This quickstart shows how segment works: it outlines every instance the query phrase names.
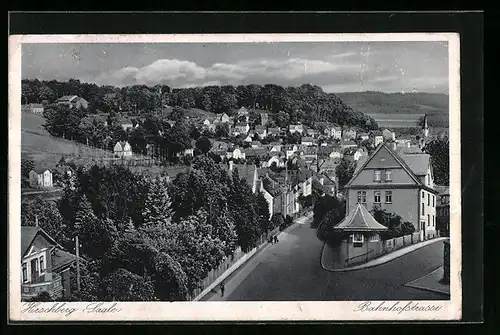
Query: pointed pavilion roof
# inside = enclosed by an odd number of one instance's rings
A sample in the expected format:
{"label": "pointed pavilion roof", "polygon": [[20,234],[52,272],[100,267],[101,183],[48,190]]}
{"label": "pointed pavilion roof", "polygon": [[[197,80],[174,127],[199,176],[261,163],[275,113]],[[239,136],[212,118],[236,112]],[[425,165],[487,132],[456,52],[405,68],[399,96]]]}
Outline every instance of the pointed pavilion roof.
{"label": "pointed pavilion roof", "polygon": [[388,228],[377,222],[369,212],[364,205],[358,203],[354,209],[338,224],[332,229],[336,230],[340,230],[348,232],[378,231],[388,230]]}

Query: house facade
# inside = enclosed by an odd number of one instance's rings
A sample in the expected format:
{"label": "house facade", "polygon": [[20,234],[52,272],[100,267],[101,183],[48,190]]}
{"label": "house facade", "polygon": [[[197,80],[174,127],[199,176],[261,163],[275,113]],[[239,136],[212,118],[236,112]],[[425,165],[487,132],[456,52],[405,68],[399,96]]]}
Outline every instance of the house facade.
{"label": "house facade", "polygon": [[344,235],[339,244],[333,246],[334,252],[334,258],[333,262],[336,268],[343,268],[363,263],[381,252],[383,245],[382,240],[379,233],[388,229],[388,228],[377,222],[366,208],[366,207],[358,203],[350,211],[342,221],[333,227],[334,231]]}
{"label": "house facade", "polygon": [[240,122],[241,123],[237,123],[235,126],[236,131],[240,134],[244,134],[245,135],[249,132],[250,128],[248,123],[244,123]]}
{"label": "house facade", "polygon": [[70,277],[71,266],[76,262],[76,256],[66,251],[50,236],[44,231],[38,227],[28,226],[21,226],[21,300],[26,301],[35,297],[42,292],[47,292],[54,299],[68,298],[71,294]]}
{"label": "house facade", "polygon": [[132,149],[130,145],[127,141],[120,141],[116,143],[114,147],[114,152],[115,156],[120,157],[131,157],[132,155]]}
{"label": "house facade", "polygon": [[382,136],[383,136],[385,140],[390,140],[395,141],[396,137],[395,132],[389,129],[384,129],[382,132]]}
{"label": "house facade", "polygon": [[262,126],[256,126],[255,129],[255,133],[260,137],[258,138],[262,139],[266,138],[267,134],[267,130],[266,127]]}
{"label": "house facade", "polygon": [[401,216],[403,222],[411,222],[417,231],[421,233],[422,238],[426,237],[427,232],[431,233],[435,232],[436,198],[437,192],[434,188],[432,169],[429,155],[425,154],[407,155],[400,156],[389,148],[386,144],[382,143],[374,151],[357,169],[352,178],[345,186],[346,194],[346,209],[348,214],[360,203],[370,210],[375,207],[383,209],[390,213],[394,213]]}
{"label": "house facade", "polygon": [[342,129],[341,127],[337,125],[333,125],[326,128],[325,127],[324,134],[327,136],[336,139],[341,139],[342,135]]}
{"label": "house facade", "polygon": [[313,146],[314,142],[314,139],[311,137],[303,137],[301,140],[301,145],[306,146]]}
{"label": "house facade", "polygon": [[353,128],[347,128],[343,130],[342,137],[346,140],[354,140],[356,137],[357,133],[355,129]]}
{"label": "house facade", "polygon": [[304,132],[304,128],[303,125],[299,124],[294,124],[296,125],[289,125],[289,132],[292,133],[292,134],[297,132],[301,134]]}
{"label": "house facade", "polygon": [[58,99],[57,99],[55,103],[62,105],[64,105],[71,108],[83,108],[87,109],[88,107],[88,103],[84,98],[74,95],[72,96],[64,96]]}
{"label": "house facade", "polygon": [[53,176],[52,171],[46,168],[35,168],[29,172],[29,183],[31,187],[49,188],[53,187]]}
{"label": "house facade", "polygon": [[43,115],[44,110],[44,106],[42,104],[38,104],[32,103],[30,104],[22,105],[21,108],[22,111],[29,112],[38,115]]}
{"label": "house facade", "polygon": [[275,127],[273,128],[268,128],[267,133],[268,136],[277,136],[279,135],[281,130],[279,129],[281,128]]}

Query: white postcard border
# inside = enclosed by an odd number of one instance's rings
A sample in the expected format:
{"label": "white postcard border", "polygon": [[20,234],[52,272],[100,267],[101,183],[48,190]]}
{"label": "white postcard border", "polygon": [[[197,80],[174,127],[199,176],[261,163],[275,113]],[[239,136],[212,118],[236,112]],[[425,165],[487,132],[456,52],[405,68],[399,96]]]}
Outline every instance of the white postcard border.
{"label": "white postcard border", "polygon": [[[9,150],[8,255],[8,289],[9,319],[13,321],[232,321],[360,321],[364,320],[377,321],[405,320],[409,321],[428,320],[460,320],[462,305],[461,254],[461,180],[460,137],[460,60],[459,34],[454,33],[392,33],[388,34],[206,34],[140,35],[10,35],[9,40],[9,122]],[[341,301],[319,302],[315,301],[267,302],[110,302],[97,303],[85,302],[49,303],[22,303],[20,297],[20,207],[21,115],[18,111],[21,107],[21,45],[25,43],[240,43],[266,42],[329,42],[404,41],[442,41],[448,43],[449,65],[449,111],[450,159],[450,228],[451,258],[450,283],[451,299],[444,301],[384,301],[382,307],[392,307],[391,311],[379,309],[374,311],[362,310],[363,301]],[[372,307],[381,306],[382,301],[370,301]],[[38,308],[47,309],[39,313],[33,312]]]}

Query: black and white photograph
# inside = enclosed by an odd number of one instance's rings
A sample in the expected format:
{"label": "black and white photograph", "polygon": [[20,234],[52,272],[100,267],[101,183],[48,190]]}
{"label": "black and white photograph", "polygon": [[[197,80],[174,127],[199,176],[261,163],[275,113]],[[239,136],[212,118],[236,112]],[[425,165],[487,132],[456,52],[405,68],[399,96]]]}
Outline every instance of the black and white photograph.
{"label": "black and white photograph", "polygon": [[9,53],[17,72],[10,77],[9,136],[19,141],[10,146],[12,180],[19,203],[9,205],[19,222],[9,224],[11,258],[9,283],[19,319],[151,320],[310,319],[366,320],[375,319],[458,319],[461,311],[460,109],[458,35],[457,34],[271,35],[115,36],[21,36],[15,42]]}

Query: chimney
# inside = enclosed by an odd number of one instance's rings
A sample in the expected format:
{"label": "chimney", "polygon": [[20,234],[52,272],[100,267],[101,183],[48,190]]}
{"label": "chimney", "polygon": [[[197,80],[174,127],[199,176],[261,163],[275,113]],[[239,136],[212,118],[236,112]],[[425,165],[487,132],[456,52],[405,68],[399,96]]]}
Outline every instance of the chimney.
{"label": "chimney", "polygon": [[38,216],[39,215],[35,215],[35,226],[38,227],[39,227]]}
{"label": "chimney", "polygon": [[233,170],[234,164],[232,160],[230,161],[229,162],[229,171],[232,172]]}

